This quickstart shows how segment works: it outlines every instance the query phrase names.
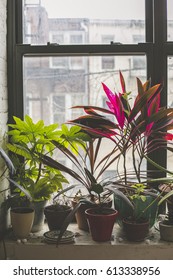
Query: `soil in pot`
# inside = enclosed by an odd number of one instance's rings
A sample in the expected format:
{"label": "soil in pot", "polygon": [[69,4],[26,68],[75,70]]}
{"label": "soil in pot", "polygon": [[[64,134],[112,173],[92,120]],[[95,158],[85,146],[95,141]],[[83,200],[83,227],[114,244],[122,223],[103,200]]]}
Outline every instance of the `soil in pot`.
{"label": "soil in pot", "polygon": [[150,224],[148,220],[143,219],[136,221],[127,218],[122,220],[123,228],[124,231],[127,239],[130,241],[139,242],[143,241],[147,236],[149,232],[149,228]]}
{"label": "soil in pot", "polygon": [[65,219],[72,210],[73,209],[69,206],[65,205],[60,205],[56,204],[58,205],[50,205],[45,207],[44,212],[49,229],[50,230],[59,230],[61,227]]}
{"label": "soil in pot", "polygon": [[31,230],[33,224],[34,218],[34,214],[35,212],[33,208],[27,207],[17,207],[19,208],[15,208],[11,209],[10,213],[11,219],[11,223],[14,234],[16,238],[22,239],[27,238]]}
{"label": "soil in pot", "polygon": [[89,227],[90,232],[93,240],[99,242],[103,242],[110,241],[114,224],[117,216],[118,216],[118,211],[111,208],[101,208],[101,209],[97,207],[98,208],[91,208],[86,210],[85,212]]}

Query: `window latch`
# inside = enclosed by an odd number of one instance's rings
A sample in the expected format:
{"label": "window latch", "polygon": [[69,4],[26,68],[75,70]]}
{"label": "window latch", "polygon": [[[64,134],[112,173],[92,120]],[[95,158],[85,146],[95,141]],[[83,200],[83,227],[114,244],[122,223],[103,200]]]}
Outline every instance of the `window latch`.
{"label": "window latch", "polygon": [[52,46],[58,46],[60,44],[56,43],[53,43],[47,42],[48,47],[49,45]]}
{"label": "window latch", "polygon": [[122,43],[118,42],[111,41],[110,44],[113,45],[122,45]]}

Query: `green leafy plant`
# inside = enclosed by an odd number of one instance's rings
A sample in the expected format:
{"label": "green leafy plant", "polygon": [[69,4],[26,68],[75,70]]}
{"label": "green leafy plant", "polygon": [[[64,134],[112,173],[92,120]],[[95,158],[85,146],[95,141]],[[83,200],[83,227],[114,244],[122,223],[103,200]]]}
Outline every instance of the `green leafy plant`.
{"label": "green leafy plant", "polygon": [[53,155],[54,145],[52,141],[57,140],[59,137],[58,125],[54,124],[46,126],[42,120],[34,123],[30,117],[26,115],[24,120],[19,119],[21,118],[14,117],[15,124],[8,124],[11,129],[8,133],[10,137],[9,142],[7,146],[9,150],[13,155],[13,162],[16,169],[16,175],[10,180],[20,191],[22,195],[27,195],[29,199],[35,201],[48,200],[52,194],[62,188],[62,183],[68,183],[67,179],[64,176],[59,170],[50,167],[46,165],[40,161],[40,155]]}

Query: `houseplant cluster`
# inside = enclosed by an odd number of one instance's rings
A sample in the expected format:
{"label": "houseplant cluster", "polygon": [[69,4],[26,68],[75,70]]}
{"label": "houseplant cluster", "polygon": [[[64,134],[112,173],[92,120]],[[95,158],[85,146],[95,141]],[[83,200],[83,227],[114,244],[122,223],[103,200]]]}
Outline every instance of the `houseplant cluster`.
{"label": "houseplant cluster", "polygon": [[[114,92],[103,83],[103,90],[107,97],[107,108],[78,105],[72,109],[84,109],[84,114],[74,120],[71,120],[59,127],[55,124],[45,126],[42,120],[35,124],[30,117],[26,116],[24,121],[14,116],[14,124],[10,124],[8,149],[14,157],[13,161],[16,171],[9,180],[19,190],[20,196],[27,196],[29,200],[33,202],[48,201],[53,195],[59,198],[59,194],[65,197],[68,190],[76,187],[76,184],[64,187],[68,182],[66,175],[72,177],[78,185],[85,189],[84,195],[80,189],[73,199],[73,209],[69,206],[69,212],[63,217],[61,226],[55,225],[49,229],[60,229],[58,241],[60,240],[75,215],[78,223],[78,213],[83,212],[85,221],[79,228],[90,231],[93,239],[97,241],[106,241],[110,240],[114,223],[117,220],[124,230],[128,239],[134,241],[143,241],[155,221],[159,204],[172,195],[171,191],[165,196],[164,190],[159,191],[152,186],[154,179],[150,178],[142,168],[144,162],[148,161],[154,166],[163,170],[163,168],[150,159],[150,154],[155,151],[166,147],[170,149],[173,136],[170,132],[173,127],[173,109],[160,107],[160,96],[162,88],[161,84],[152,86],[150,79],[143,84],[137,77],[137,94],[132,100],[131,93],[127,91],[123,75],[120,71],[120,81],[122,92],[118,93]],[[63,153],[76,168],[71,168],[60,162],[56,156],[57,152]],[[102,179],[103,174],[113,164],[117,171],[117,175],[112,178]],[[110,144],[110,149],[103,153],[103,145],[105,138]],[[132,168],[128,171],[127,164],[129,154],[131,154]],[[138,234],[134,240],[134,233],[128,232],[137,226],[134,231]],[[60,203],[55,203],[50,207],[57,209]],[[166,178],[161,178],[162,182],[166,182]],[[46,207],[44,204],[44,213],[46,213]],[[67,209],[69,201],[65,203]],[[99,229],[93,228],[96,224]],[[159,184],[159,179],[154,180]],[[102,158],[98,157],[102,152]]]}

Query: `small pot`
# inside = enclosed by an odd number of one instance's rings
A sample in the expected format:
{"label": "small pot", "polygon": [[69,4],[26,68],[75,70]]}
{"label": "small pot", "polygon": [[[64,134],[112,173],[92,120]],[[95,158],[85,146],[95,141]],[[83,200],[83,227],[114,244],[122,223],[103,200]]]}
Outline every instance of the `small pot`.
{"label": "small pot", "polygon": [[91,208],[86,210],[85,212],[89,227],[89,228],[92,238],[94,241],[103,242],[109,241],[111,238],[113,228],[116,218],[118,214],[118,211],[111,208],[105,208],[107,207],[100,208],[96,207],[98,208]]}
{"label": "small pot", "polygon": [[160,222],[159,224],[160,234],[161,239],[166,241],[173,242],[173,225],[170,225],[163,221],[164,222]]}
{"label": "small pot", "polygon": [[150,224],[148,220],[146,221],[137,222],[132,220],[126,219],[122,219],[123,229],[126,235],[126,238],[130,241],[139,242],[144,240],[148,234],[149,232],[149,228]]}
{"label": "small pot", "polygon": [[16,238],[23,239],[27,238],[31,230],[33,224],[34,218],[34,209],[29,207],[17,207],[19,208],[15,208],[11,209],[10,213],[11,219],[11,223],[14,234]]}
{"label": "small pot", "polygon": [[46,218],[48,224],[49,230],[59,230],[61,227],[65,219],[69,214],[72,210],[73,209],[69,206],[65,205],[48,205],[50,206],[46,206],[44,210],[44,214]]}

